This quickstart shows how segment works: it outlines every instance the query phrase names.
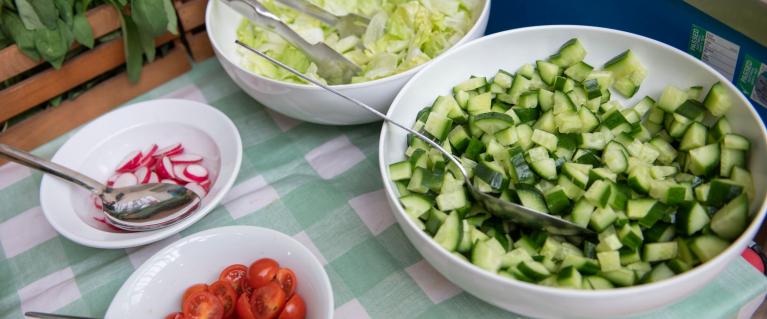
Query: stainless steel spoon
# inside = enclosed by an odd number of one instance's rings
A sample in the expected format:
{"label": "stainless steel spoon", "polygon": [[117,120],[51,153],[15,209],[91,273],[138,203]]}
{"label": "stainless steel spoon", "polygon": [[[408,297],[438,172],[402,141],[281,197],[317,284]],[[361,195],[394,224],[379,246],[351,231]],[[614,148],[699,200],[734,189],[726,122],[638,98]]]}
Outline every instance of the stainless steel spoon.
{"label": "stainless steel spoon", "polygon": [[552,234],[561,235],[578,235],[590,237],[596,236],[595,232],[563,219],[533,210],[521,205],[506,201],[482,192],[472,183],[465,169],[458,159],[448,152],[437,143],[418,132],[406,126],[391,119],[384,114],[356,99],[345,95],[334,89],[304,75],[292,68],[237,40],[236,43],[254,53],[285,69],[306,81],[314,84],[373,113],[380,118],[410,133],[429,144],[441,152],[458,167],[473,197],[480,202],[493,214],[501,218],[509,220],[521,225],[538,229],[542,229]]}
{"label": "stainless steel spoon", "polygon": [[272,13],[256,0],[220,0],[229,6],[258,26],[266,28],[274,31],[308,55],[311,60],[318,66],[317,73],[331,84],[342,84],[349,83],[352,77],[361,72],[361,68],[336,51],[331,48],[323,42],[319,42],[314,44],[309,43],[293,30],[278,17]]}
{"label": "stainless steel spoon", "polygon": [[15,162],[50,174],[82,187],[99,197],[102,201],[103,211],[108,222],[118,228],[131,231],[149,231],[169,226],[181,220],[191,214],[199,205],[201,199],[196,193],[180,185],[161,183],[146,184],[120,188],[113,188],[106,186],[91,178],[68,168],[4,144],[0,144],[0,154]]}
{"label": "stainless steel spoon", "polygon": [[24,315],[27,317],[43,319],[94,319],[96,318],[78,316],[66,315],[49,313],[37,312],[26,312]]}
{"label": "stainless steel spoon", "polygon": [[337,29],[342,38],[348,36],[353,35],[362,38],[367,29],[367,27],[370,22],[368,18],[353,13],[349,13],[343,16],[337,16],[319,7],[312,4],[305,0],[276,0],[298,11],[309,15]]}

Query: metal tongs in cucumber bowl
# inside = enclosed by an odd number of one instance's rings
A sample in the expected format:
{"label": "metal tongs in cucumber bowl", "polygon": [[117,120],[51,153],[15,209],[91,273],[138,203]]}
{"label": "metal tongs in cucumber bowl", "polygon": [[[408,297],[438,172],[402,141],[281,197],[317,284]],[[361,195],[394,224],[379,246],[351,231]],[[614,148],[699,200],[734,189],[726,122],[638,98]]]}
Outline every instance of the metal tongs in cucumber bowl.
{"label": "metal tongs in cucumber bowl", "polygon": [[555,235],[596,237],[596,233],[567,220],[534,210],[518,204],[495,197],[480,190],[474,185],[468,175],[466,170],[458,159],[433,140],[401,123],[393,120],[384,114],[356,99],[348,96],[318,81],[313,79],[251,47],[237,40],[237,44],[254,53],[266,59],[276,65],[294,74],[300,78],[317,86],[373,113],[380,118],[408,132],[427,143],[439,151],[458,168],[463,176],[473,198],[484,205],[489,212],[503,219],[510,220],[520,225],[537,229],[541,229]]}
{"label": "metal tongs in cucumber bowl", "polygon": [[334,50],[324,43],[320,42],[313,44],[309,43],[293,30],[277,16],[267,9],[256,0],[220,0],[224,3],[248,19],[256,25],[274,31],[301,50],[318,66],[318,74],[325,79],[331,84],[342,84],[349,83],[354,75],[361,73],[360,67],[350,61],[341,54]]}

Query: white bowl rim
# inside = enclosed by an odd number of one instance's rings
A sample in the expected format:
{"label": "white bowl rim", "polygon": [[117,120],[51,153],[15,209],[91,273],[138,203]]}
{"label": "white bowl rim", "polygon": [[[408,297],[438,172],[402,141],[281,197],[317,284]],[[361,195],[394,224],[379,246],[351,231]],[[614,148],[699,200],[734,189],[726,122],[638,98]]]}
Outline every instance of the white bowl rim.
{"label": "white bowl rim", "polygon": [[[426,65],[448,52],[465,44],[466,39],[468,35],[474,32],[479,28],[480,22],[484,17],[489,17],[489,12],[491,5],[491,0],[482,0],[484,5],[471,28],[452,46],[446,49],[436,57],[422,64],[399,73],[370,81],[355,83],[336,85],[328,85],[332,88],[344,90],[345,89],[354,89],[364,87],[381,83],[397,81],[403,77],[409,77],[416,73]],[[213,39],[213,33],[207,32],[211,39],[211,43],[216,52],[220,52],[224,59],[240,70],[259,79],[265,80],[271,84],[283,85],[292,88],[298,88],[318,91],[324,89],[312,84],[301,84],[276,80],[263,76],[244,68],[238,63],[236,63],[226,56]],[[205,17],[205,25],[210,25],[212,7],[214,0],[210,0],[207,6]]]}
{"label": "white bowl rim", "polygon": [[[76,243],[90,247],[102,249],[116,249],[140,246],[159,241],[193,225],[214,210],[232,187],[240,171],[243,151],[241,137],[237,128],[228,116],[218,109],[207,104],[187,99],[162,98],[143,101],[116,108],[102,115],[81,127],[58,148],[50,160],[56,162],[61,150],[72,145],[70,144],[77,135],[91,127],[96,126],[100,119],[125,112],[131,112],[134,107],[145,107],[149,104],[180,103],[203,107],[224,119],[231,132],[236,140],[236,154],[233,154],[234,160],[232,175],[227,179],[217,196],[211,199],[208,205],[201,207],[189,217],[170,226],[154,231],[146,232],[147,236],[119,240],[107,241],[92,240],[82,237],[57,223],[51,223],[48,217],[49,211],[45,209],[46,203],[43,198],[46,189],[52,187],[50,184],[55,177],[44,174],[40,183],[40,205],[47,222],[62,236]],[[183,223],[189,223],[173,232],[174,228]]]}
{"label": "white bowl rim", "polygon": [[[736,240],[729,244],[728,248],[713,259],[669,279],[658,282],[606,290],[580,290],[569,288],[551,287],[510,279],[481,269],[453,255],[437,245],[425,232],[418,230],[414,222],[409,218],[405,216],[407,226],[415,229],[419,237],[435,248],[442,257],[449,258],[451,262],[459,264],[474,275],[484,277],[485,279],[499,281],[512,286],[532,290],[537,293],[558,294],[567,297],[617,297],[644,293],[672,286],[684,278],[695,276],[699,273],[705,272],[714,267],[714,261],[722,258],[735,247],[737,242],[746,241],[745,235],[761,225],[754,220],[763,219],[767,211],[767,198],[764,198],[757,214],[753,216],[749,226]],[[650,43],[682,55],[716,76],[720,82],[725,84],[733,91],[737,92],[737,98],[746,105],[754,118],[758,119],[762,140],[767,141],[767,129],[752,105],[732,83],[718,72],[701,61],[678,49],[656,40],[628,32],[607,28],[577,25],[543,25],[514,29],[492,34],[475,40],[436,58],[428,65],[406,83],[395,98],[387,113],[387,117],[391,117],[404,92],[417,83],[420,76],[425,73],[431,68],[438,66],[441,60],[458,53],[461,49],[466,48],[510,34],[548,30],[584,30],[611,33]],[[391,124],[383,122],[379,142],[379,167],[385,189],[389,198],[395,198],[395,192],[389,179],[388,165],[385,161],[384,143]],[[393,214],[404,214],[401,205],[397,202]]]}
{"label": "white bowl rim", "polygon": [[[155,262],[156,259],[183,244],[197,238],[207,237],[211,235],[226,235],[238,232],[248,232],[253,233],[257,232],[270,233],[278,237],[281,237],[297,247],[310,257],[307,267],[319,269],[323,275],[320,279],[323,291],[320,293],[328,296],[329,304],[327,318],[332,318],[334,310],[334,296],[332,290],[332,285],[327,272],[314,253],[296,239],[284,233],[268,228],[258,226],[244,225],[233,225],[226,226],[216,227],[204,230],[179,239],[169,244],[154,254],[133,271],[133,272],[125,281],[118,290],[114,297],[116,297],[133,282],[139,278],[140,274],[145,267]],[[106,313],[108,315],[116,298],[114,298],[110,303],[107,309]]]}

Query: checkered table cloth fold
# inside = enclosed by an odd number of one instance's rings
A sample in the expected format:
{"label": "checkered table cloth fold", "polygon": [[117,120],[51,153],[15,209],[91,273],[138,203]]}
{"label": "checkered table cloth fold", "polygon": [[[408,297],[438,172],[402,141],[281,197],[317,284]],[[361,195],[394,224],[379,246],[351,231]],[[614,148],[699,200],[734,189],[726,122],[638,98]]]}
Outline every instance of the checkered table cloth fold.
{"label": "checkered table cloth fold", "polygon": [[[177,239],[209,228],[233,224],[265,226],[289,234],[310,248],[322,262],[332,282],[337,318],[522,318],[480,301],[452,284],[433,269],[417,252],[397,225],[388,207],[377,165],[377,151],[380,123],[346,127],[319,126],[290,119],[264,108],[235,86],[214,59],[195,66],[191,72],[136,99],[130,103],[162,97],[174,97],[201,101],[220,109],[232,119],[240,131],[244,150],[242,168],[234,187],[219,207],[195,225],[168,239],[146,246],[133,249],[105,250],[80,246],[58,235],[46,221],[39,205],[40,174],[14,164],[0,166],[0,318],[21,318],[24,311],[44,311],[91,316],[103,316],[115,293],[135,268],[155,252]],[[686,300],[641,318],[729,318],[734,316],[744,304],[767,289],[767,279],[739,258],[711,284]],[[37,154],[50,157],[69,135],[68,134],[36,150]]]}

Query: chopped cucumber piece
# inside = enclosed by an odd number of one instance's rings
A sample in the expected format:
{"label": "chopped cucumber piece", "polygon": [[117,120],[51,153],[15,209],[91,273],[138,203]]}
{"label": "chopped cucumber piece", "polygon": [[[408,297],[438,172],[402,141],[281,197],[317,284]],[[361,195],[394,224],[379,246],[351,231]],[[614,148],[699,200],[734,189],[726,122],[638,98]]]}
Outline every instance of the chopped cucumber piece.
{"label": "chopped cucumber piece", "polygon": [[734,104],[726,83],[715,83],[701,102],[704,89],[698,85],[684,90],[669,84],[658,96],[644,96],[628,108],[611,95],[616,92],[626,98],[636,95],[648,73],[636,53],[628,49],[596,69],[583,61],[587,51],[578,39],[571,39],[550,57],[520,66],[515,74],[500,70],[489,77],[471,77],[417,112],[412,128],[432,139],[459,159],[471,182],[480,192],[573,222],[598,233],[598,243],[573,237],[566,238],[527,228],[493,214],[492,208],[479,204],[471,194],[458,166],[426,142],[408,134],[404,160],[389,164],[387,172],[399,195],[401,206],[409,219],[450,253],[483,269],[513,279],[555,287],[582,289],[608,289],[659,281],[687,271],[717,256],[742,234],[750,223],[749,200],[755,197],[754,177],[745,168],[757,162],[750,158],[751,142],[723,116]]}

